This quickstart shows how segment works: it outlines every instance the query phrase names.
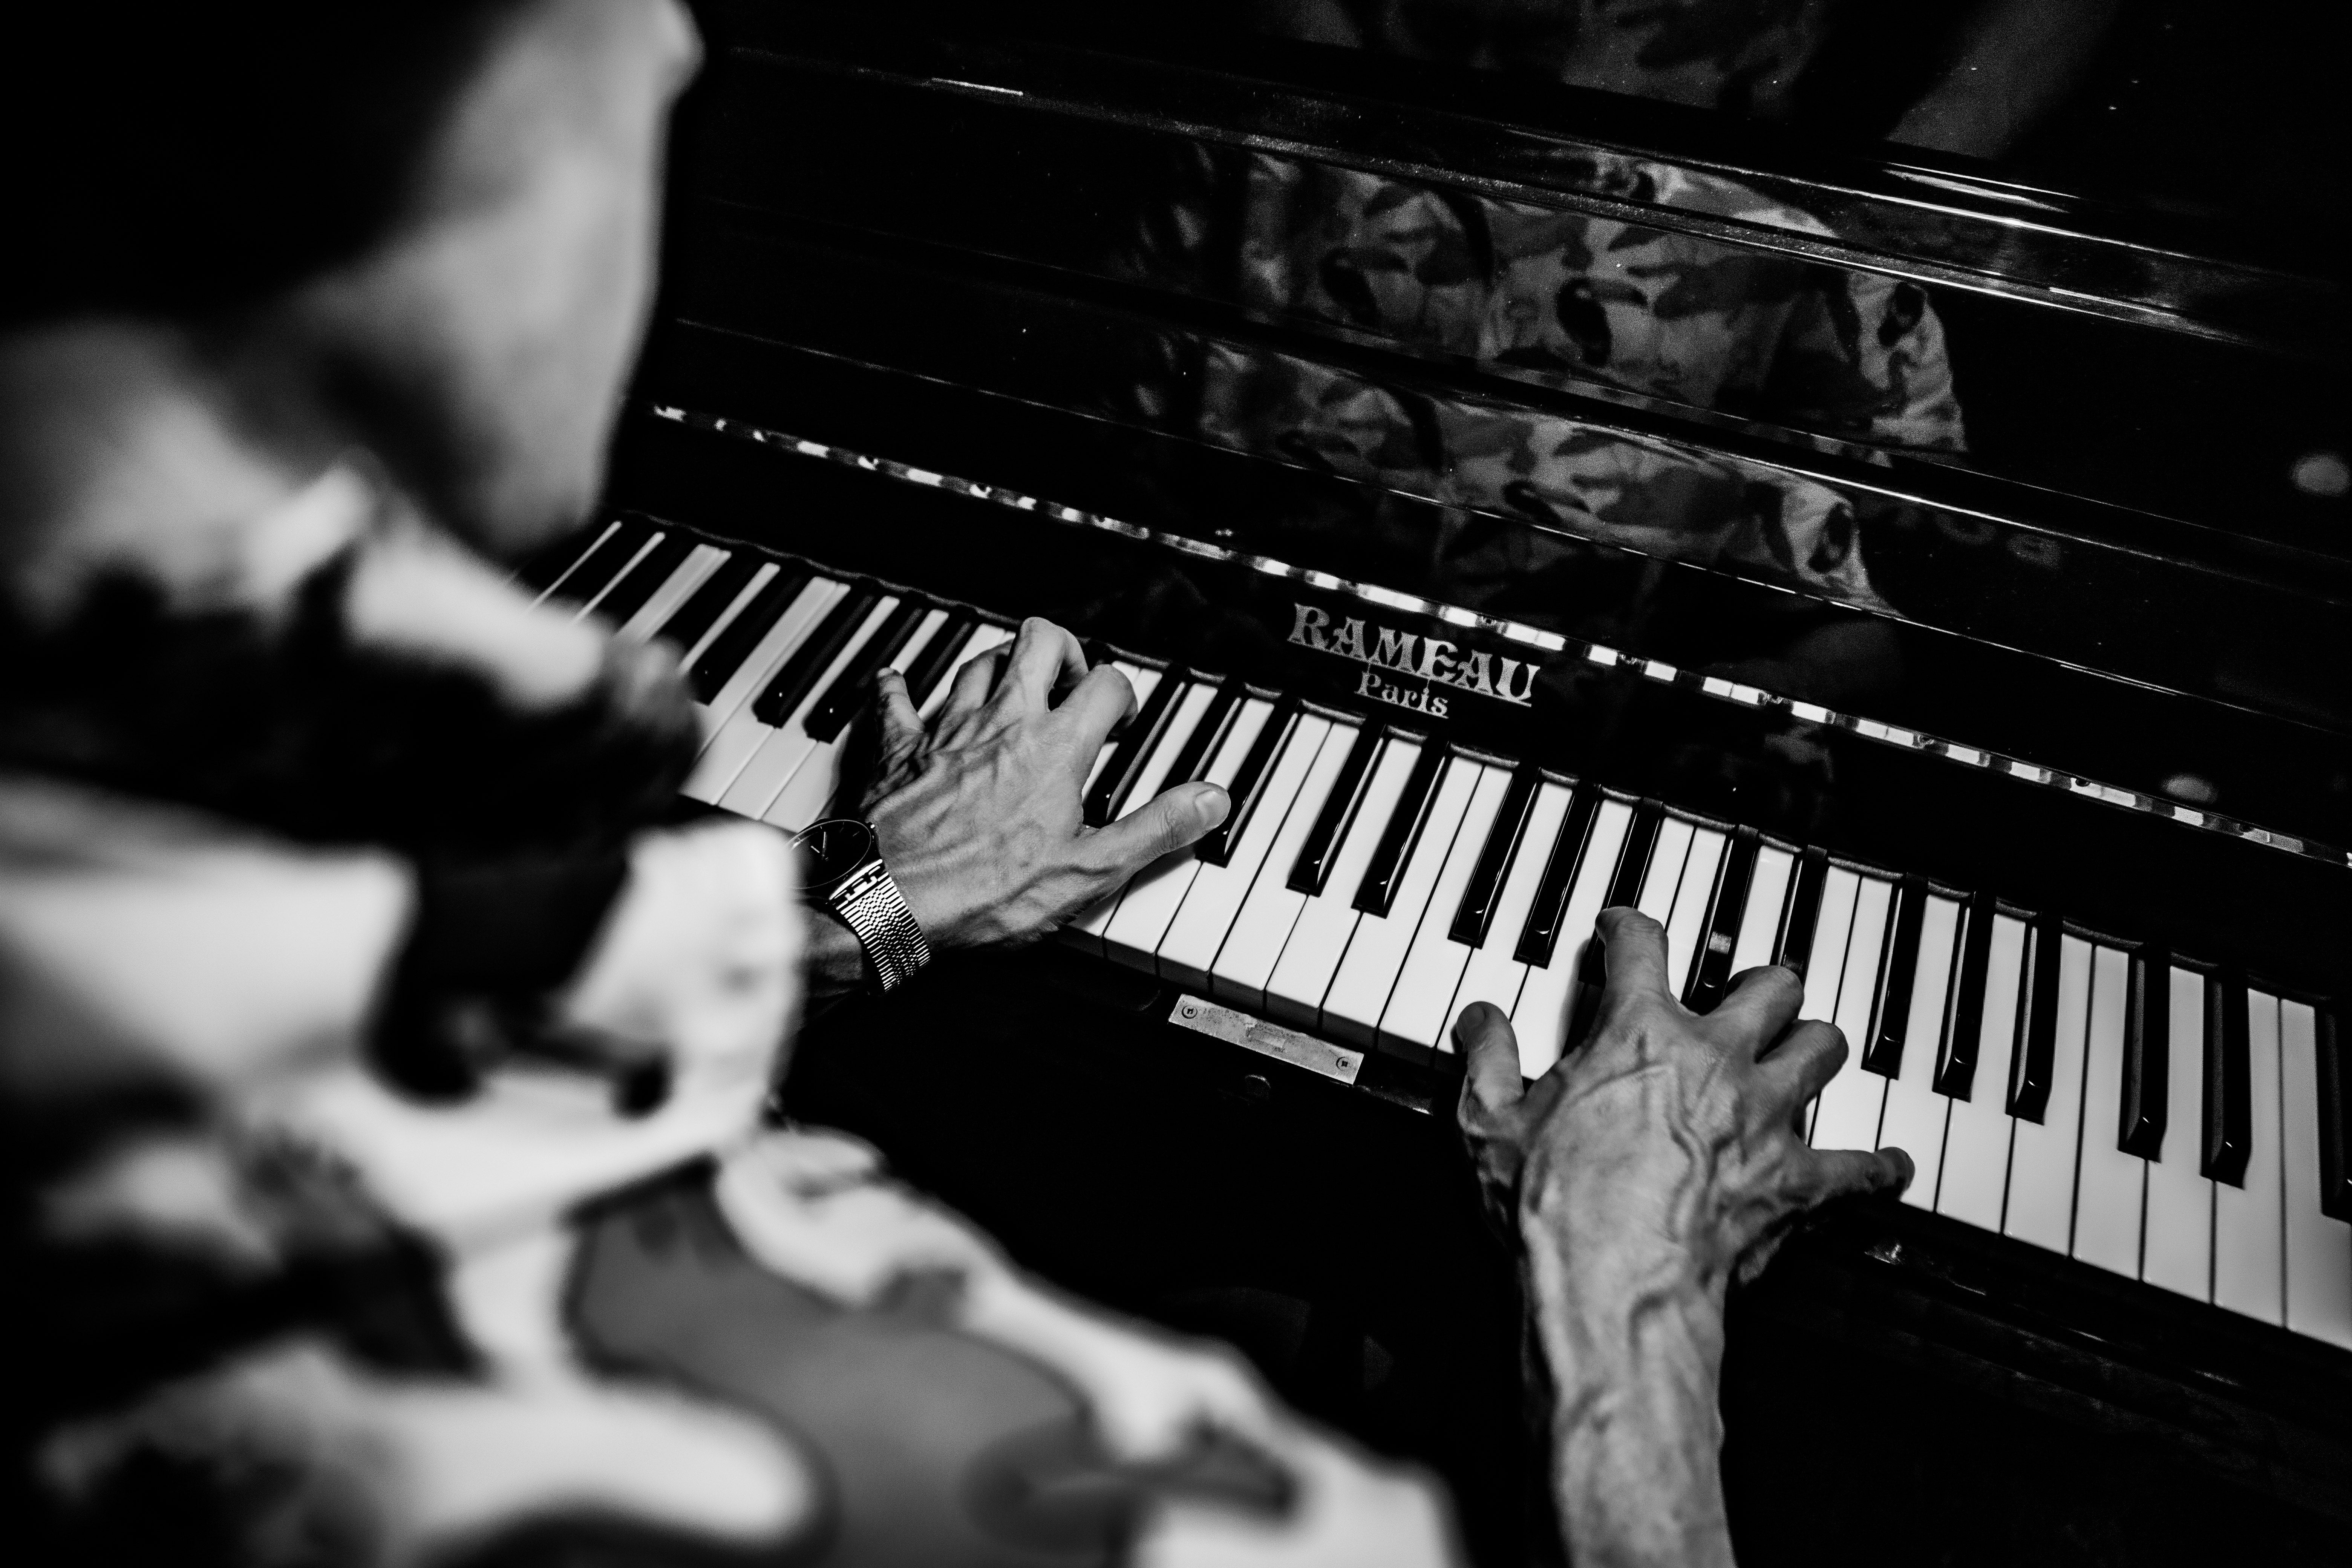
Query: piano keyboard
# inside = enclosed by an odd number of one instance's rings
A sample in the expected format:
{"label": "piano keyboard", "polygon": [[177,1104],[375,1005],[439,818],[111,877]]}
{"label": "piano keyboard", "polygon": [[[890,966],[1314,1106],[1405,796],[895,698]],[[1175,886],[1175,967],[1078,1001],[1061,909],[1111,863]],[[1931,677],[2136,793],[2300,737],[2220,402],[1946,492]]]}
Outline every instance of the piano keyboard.
{"label": "piano keyboard", "polygon": [[[1666,929],[1671,982],[1694,1009],[1711,1009],[1740,970],[1780,962],[1803,977],[1803,1016],[1838,1023],[1851,1055],[1807,1115],[1816,1147],[1903,1146],[1918,1166],[1906,1204],[2289,1330],[2352,1349],[2352,1196],[2333,1015],[2192,960],[2074,931],[2058,917],[1760,837],[1410,731],[1206,675],[1120,660],[1139,706],[1098,758],[1085,788],[1088,821],[1113,821],[1172,784],[1206,778],[1232,794],[1232,815],[1198,849],[1166,858],[1074,922],[1065,936],[1086,950],[1248,1012],[1408,1062],[1432,1066],[1454,1051],[1447,1026],[1464,1005],[1484,999],[1510,1012],[1528,1078],[1545,1073],[1585,1027],[1603,974],[1594,918],[1611,905],[1637,906]],[[626,519],[553,572],[547,592],[638,639],[665,638],[681,650],[705,739],[687,795],[792,830],[823,816],[835,789],[842,740],[880,668],[899,668],[926,717],[944,700],[953,668],[1013,636],[978,612]]]}

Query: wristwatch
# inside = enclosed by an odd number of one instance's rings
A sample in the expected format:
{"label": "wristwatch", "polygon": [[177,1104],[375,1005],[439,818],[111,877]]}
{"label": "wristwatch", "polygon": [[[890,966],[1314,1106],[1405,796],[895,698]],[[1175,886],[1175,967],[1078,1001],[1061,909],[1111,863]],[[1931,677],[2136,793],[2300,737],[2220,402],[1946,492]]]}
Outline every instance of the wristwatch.
{"label": "wristwatch", "polygon": [[877,989],[887,993],[910,978],[931,960],[930,949],[902,893],[882,859],[876,833],[870,824],[853,817],[822,820],[797,833],[793,841],[804,858],[803,896],[830,909],[856,936],[874,972]]}

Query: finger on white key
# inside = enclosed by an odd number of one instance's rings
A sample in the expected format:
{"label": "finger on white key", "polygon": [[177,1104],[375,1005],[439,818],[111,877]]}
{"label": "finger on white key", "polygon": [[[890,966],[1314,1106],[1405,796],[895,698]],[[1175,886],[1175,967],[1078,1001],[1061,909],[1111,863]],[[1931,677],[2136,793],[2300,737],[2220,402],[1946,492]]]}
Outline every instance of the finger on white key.
{"label": "finger on white key", "polygon": [[830,635],[823,626],[814,635],[814,641],[786,660],[751,707],[754,716],[774,726],[719,799],[721,807],[754,818],[761,816],[818,742],[805,731],[803,721],[823,693],[855,658],[865,641],[874,636],[899,607],[896,595],[881,595],[851,625],[840,626]]}
{"label": "finger on white key", "polygon": [[[1150,973],[1159,973],[1160,952],[1201,877],[1226,868],[1207,864],[1190,847],[1150,870],[1131,884],[1110,927],[1106,930],[1106,952],[1115,960]],[[1231,792],[1234,779],[1272,712],[1274,705],[1261,699],[1247,699],[1240,703],[1229,728],[1199,776]]]}
{"label": "finger on white key", "polygon": [[2324,1179],[2339,1173],[2326,1169],[2321,1118],[2335,1109],[2327,1104],[2319,1063],[2319,1021],[2314,1007],[2304,1002],[2283,1000],[2280,1005],[2285,1221],[2285,1320],[2289,1330],[2352,1349],[2352,1224],[2327,1213]]}
{"label": "finger on white key", "polygon": [[[1843,868],[1832,867],[1827,870],[1803,969],[1804,994],[1799,1016],[1833,1022],[1856,899],[1861,889],[1861,876]],[[1819,1110],[1819,1097],[1807,1110],[1806,1130],[1810,1141]],[[1849,1040],[1849,1061],[1854,1053],[1854,1044]]]}
{"label": "finger on white key", "polygon": [[[1122,817],[1149,804],[1163,788],[1173,763],[1216,696],[1218,688],[1208,682],[1195,681],[1171,688],[1170,718],[1143,758],[1129,787],[1115,805],[1116,817]],[[1124,887],[1086,910],[1062,932],[1064,941],[1106,956],[1105,938],[1127,890]]]}
{"label": "finger on white key", "polygon": [[[830,739],[820,741],[763,815],[762,820],[795,833],[822,818],[838,789],[845,749],[855,731],[845,720]],[[881,668],[905,673],[911,663],[921,657],[929,639],[940,634],[950,618],[946,609],[928,610],[906,641],[879,664]],[[870,693],[872,676],[866,676],[860,684]]]}
{"label": "finger on white key", "polygon": [[[1201,865],[1191,846],[1155,860],[1129,883],[1102,933],[1106,957],[1152,973],[1156,947]],[[1147,805],[1167,787],[1185,782],[1192,767],[1187,759],[1202,749],[1204,726],[1220,723],[1232,708],[1217,685],[1203,681],[1189,687],[1161,742],[1146,763],[1126,802],[1122,816]]]}
{"label": "finger on white key", "polygon": [[2119,1149],[2126,1048],[2126,1022],[2130,956],[2120,950],[2102,945],[2095,951],[2086,1047],[2084,1110],[2077,1174],[2072,1256],[2133,1279],[2138,1278],[2146,1184],[2146,1161]]}
{"label": "finger on white key", "polygon": [[2071,1250],[2079,1134],[2083,1131],[2082,1101],[2095,951],[2090,942],[2065,935],[2060,940],[2058,992],[2050,1095],[2040,1121],[2019,1117],[2013,1126],[2005,1234],[2064,1256]]}
{"label": "finger on white key", "polygon": [[2027,931],[2024,922],[2005,915],[1993,915],[1990,920],[1982,1011],[1978,1024],[1977,1061],[1968,1098],[1948,1097],[1946,1146],[1937,1205],[1937,1212],[1997,1234],[2002,1224],[2013,1122],[2004,1103],[2013,1052]]}
{"label": "finger on white key", "polygon": [[2148,1282],[2202,1301],[2210,1299],[2213,1184],[2200,1171],[2204,1112],[2203,1089],[2205,985],[2201,973],[2171,965],[2163,999],[2169,1005],[2168,1115],[2158,1152],[2147,1163],[2141,1279]]}
{"label": "finger on white key", "polygon": [[1768,845],[1759,850],[1744,910],[1741,917],[1729,969],[1733,975],[1773,963],[1773,945],[1780,930],[1798,858],[1790,852]]}
{"label": "finger on white key", "polygon": [[[1454,996],[1474,949],[1454,934],[1454,919],[1472,877],[1494,834],[1525,826],[1500,823],[1498,816],[1512,788],[1512,775],[1502,768],[1486,768],[1478,778],[1454,840],[1433,887],[1421,922],[1397,973],[1395,985],[1380,1017],[1378,1048],[1426,1061],[1447,1035]],[[1525,800],[1532,807],[1537,793],[1530,783]]]}
{"label": "finger on white key", "polygon": [[1383,745],[1370,774],[1361,803],[1333,850],[1320,891],[1307,898],[1266,985],[1266,1006],[1276,1018],[1305,1028],[1317,1026],[1323,1001],[1360,917],[1353,900],[1421,752],[1421,743],[1396,737]]}
{"label": "finger on white key", "polygon": [[[1563,864],[1570,869],[1556,874],[1567,879],[1557,914],[1547,910],[1546,888],[1539,886],[1517,952],[1527,955],[1528,970],[1511,1016],[1519,1046],[1523,1075],[1532,1079],[1545,1075],[1569,1047],[1568,1028],[1576,1010],[1578,980],[1587,949],[1595,939],[1596,917],[1606,905],[1622,853],[1633,823],[1633,808],[1622,801],[1599,799],[1579,835],[1579,815],[1572,807],[1545,872],[1548,883]],[[1546,962],[1538,962],[1528,942],[1539,924],[1555,932]]]}
{"label": "finger on white key", "polygon": [[1820,1095],[1811,1141],[1817,1148],[1873,1150],[1879,1146],[1878,1129],[1884,1104],[1886,1078],[1863,1066],[1882,967],[1883,948],[1891,924],[1895,883],[1874,876],[1858,879],[1847,948],[1842,963],[1836,1009],[1832,1017],[1847,1038],[1848,1049],[1844,1061]]}
{"label": "finger on white key", "polygon": [[1701,947],[1727,841],[1727,835],[1717,829],[1700,827],[1694,831],[1672,909],[1666,920],[1668,959],[1667,987],[1678,997],[1685,994]]}
{"label": "finger on white key", "polygon": [[1306,895],[1288,887],[1289,873],[1358,741],[1359,729],[1351,723],[1333,723],[1318,750],[1312,766],[1219,951],[1212,969],[1212,985],[1220,998],[1257,1012],[1265,1010],[1266,984],[1306,900]]}
{"label": "finger on white key", "polygon": [[[1336,1037],[1370,1047],[1378,1042],[1380,1022],[1401,981],[1414,942],[1423,925],[1443,926],[1428,918],[1436,888],[1463,831],[1464,820],[1489,778],[1494,785],[1484,791],[1488,816],[1508,781],[1505,772],[1452,757],[1434,788],[1421,834],[1395,879],[1386,915],[1363,910],[1324,1004],[1324,1029]],[[1426,1063],[1427,1050],[1407,1042],[1393,1042],[1391,1047]],[[1475,847],[1463,858],[1475,858]]]}
{"label": "finger on white key", "polygon": [[1538,786],[1510,864],[1505,870],[1491,916],[1478,948],[1471,954],[1456,989],[1456,1000],[1440,1024],[1435,1044],[1440,1051],[1452,1051],[1451,1018],[1472,1001],[1485,1001],[1509,1015],[1515,1011],[1528,966],[1514,955],[1518,938],[1525,926],[1545,869],[1567,816],[1573,792],[1565,784],[1548,781]]}
{"label": "finger on white key", "polygon": [[2251,1140],[2240,1181],[2216,1183],[2214,1304],[2272,1324],[2284,1323],[2284,1176],[2282,1159],[2284,1134],[2281,1079],[2280,1013],[2277,998],[2242,985],[2232,987],[2229,1005],[2244,1010],[2246,1034]]}
{"label": "finger on white key", "polygon": [[[967,644],[958,663],[958,668],[1013,640],[1015,632],[1011,628],[989,623],[981,625]],[[922,702],[919,710],[919,716],[928,722],[948,700],[952,682],[951,678],[939,682]]]}
{"label": "finger on white key", "polygon": [[1279,752],[1268,763],[1266,781],[1254,810],[1224,864],[1202,866],[1157,952],[1158,972],[1163,979],[1203,993],[1213,988],[1210,974],[1257,880],[1271,875],[1272,850],[1288,822],[1331,726],[1327,719],[1301,714]]}
{"label": "finger on white key", "polygon": [[[1916,1207],[1933,1211],[1941,1171],[1949,1100],[1933,1089],[1940,1031],[1954,968],[1959,907],[1953,900],[1928,894],[1923,903],[1909,1005],[1896,1075],[1887,1085],[1879,1145],[1903,1148],[1912,1157],[1916,1176],[1901,1200]],[[2065,1175],[2066,1189],[2071,1194],[2071,1162]]]}
{"label": "finger on white key", "polygon": [[1670,816],[1661,819],[1633,906],[1664,926],[1669,922],[1682,875],[1696,830],[1692,823]]}
{"label": "finger on white key", "polygon": [[[1145,712],[1158,689],[1163,671],[1117,659],[1109,661],[1110,667],[1125,676],[1132,689],[1138,717]],[[1082,798],[1090,796],[1095,793],[1103,771],[1118,751],[1123,734],[1123,728],[1115,728],[1106,739],[1088,772],[1081,789]]]}

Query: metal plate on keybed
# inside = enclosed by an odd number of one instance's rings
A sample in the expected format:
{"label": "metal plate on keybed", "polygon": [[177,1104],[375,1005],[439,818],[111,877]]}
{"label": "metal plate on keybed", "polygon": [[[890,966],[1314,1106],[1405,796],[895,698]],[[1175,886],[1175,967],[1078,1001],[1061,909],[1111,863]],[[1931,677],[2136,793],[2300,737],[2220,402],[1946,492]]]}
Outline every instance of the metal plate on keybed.
{"label": "metal plate on keybed", "polygon": [[1363,1052],[1339,1047],[1311,1037],[1189,994],[1181,995],[1168,1019],[1171,1023],[1214,1037],[1353,1086],[1363,1063]]}

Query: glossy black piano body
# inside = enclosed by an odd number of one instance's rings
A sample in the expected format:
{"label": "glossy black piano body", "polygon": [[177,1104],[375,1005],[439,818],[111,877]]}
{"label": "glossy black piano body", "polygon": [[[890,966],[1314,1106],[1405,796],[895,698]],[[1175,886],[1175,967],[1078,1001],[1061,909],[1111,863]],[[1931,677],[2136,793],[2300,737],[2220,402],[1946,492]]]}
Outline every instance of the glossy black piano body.
{"label": "glossy black piano body", "polygon": [[[1933,166],[1872,164],[1769,142],[1739,165],[1694,117],[1516,88],[1486,93],[1307,51],[1096,48],[744,10],[712,17],[717,57],[681,141],[665,303],[622,440],[612,500],[676,570],[700,545],[863,592],[829,657],[891,622],[909,660],[963,620],[1049,615],[1209,713],[1286,703],[1352,737],[1381,726],[1424,759],[1423,794],[1484,829],[1547,789],[1559,820],[1600,803],[1708,856],[1693,995],[1730,868],[1777,853],[1793,868],[1770,940],[1785,948],[1795,885],[1877,920],[1843,1010],[1874,1107],[2077,1119],[2074,1151],[2171,1158],[2157,1080],[2175,1092],[2205,1194],[2243,1183],[2248,1051],[2305,1064],[2270,1082],[2312,1193],[2342,1179],[2343,1059],[2334,1043],[2352,932],[2352,699],[2341,674],[2348,572],[2310,498],[2256,496],[2158,421],[2115,416],[2104,458],[1903,453],[1250,301],[1176,216],[1214,212],[1247,159],[1283,160],[1657,227],[1814,268],[1865,268],[1922,285],[1948,319],[2089,362],[2170,364],[2276,446],[2267,473],[2340,424],[2338,295],[2273,258],[2220,258],[2109,210]],[[1519,1537],[1510,1281],[1482,1237],[1449,1133],[1450,1055],[1381,1027],[1175,980],[1169,963],[1060,947],[941,969],[913,1000],[840,1009],[810,1030],[790,1089],[798,1113],[854,1126],[1049,1273],[1155,1316],[1236,1334],[1307,1405],[1445,1474],[1480,1553],[1507,1561]],[[2352,1349],[2224,1307],[2182,1294],[2001,1229],[1916,1205],[1836,1216],[1741,1300],[1727,1400],[1736,1519],[1753,1560],[1927,1554],[1902,1531],[1954,1533],[1959,1559],[2108,1519],[2112,1547],[2143,1556],[2257,1537],[2276,1560],[2316,1559],[2352,1517]],[[1485,412],[1742,479],[1749,497],[1826,496],[1873,553],[1867,602],[1762,557],[1733,559],[1349,472],[1284,446],[1204,436],[1202,386],[1231,364],[1298,363],[1444,414],[1419,461],[1444,474]],[[1727,222],[1623,181],[1624,164],[1733,172],[1818,223]],[[829,695],[805,656],[792,690],[767,690],[755,747]],[[1278,1024],[1251,1047],[1181,1025],[1184,998]],[[1446,909],[1423,887],[1423,927],[1452,923],[1476,868],[1465,829]],[[1934,1039],[1902,1041],[1885,997],[1929,991]],[[1969,1084],[1969,1029],[1990,1007],[2005,1055]],[[2166,1070],[2095,1079],[2102,1028],[2126,1058],[2151,1047]],[[1997,930],[2012,956],[1988,1005],[1981,947]],[[1816,1516],[1777,1489],[1834,1469]],[[2053,1058],[2057,1017],[2092,1038]],[[830,724],[790,762],[851,740]]]}

